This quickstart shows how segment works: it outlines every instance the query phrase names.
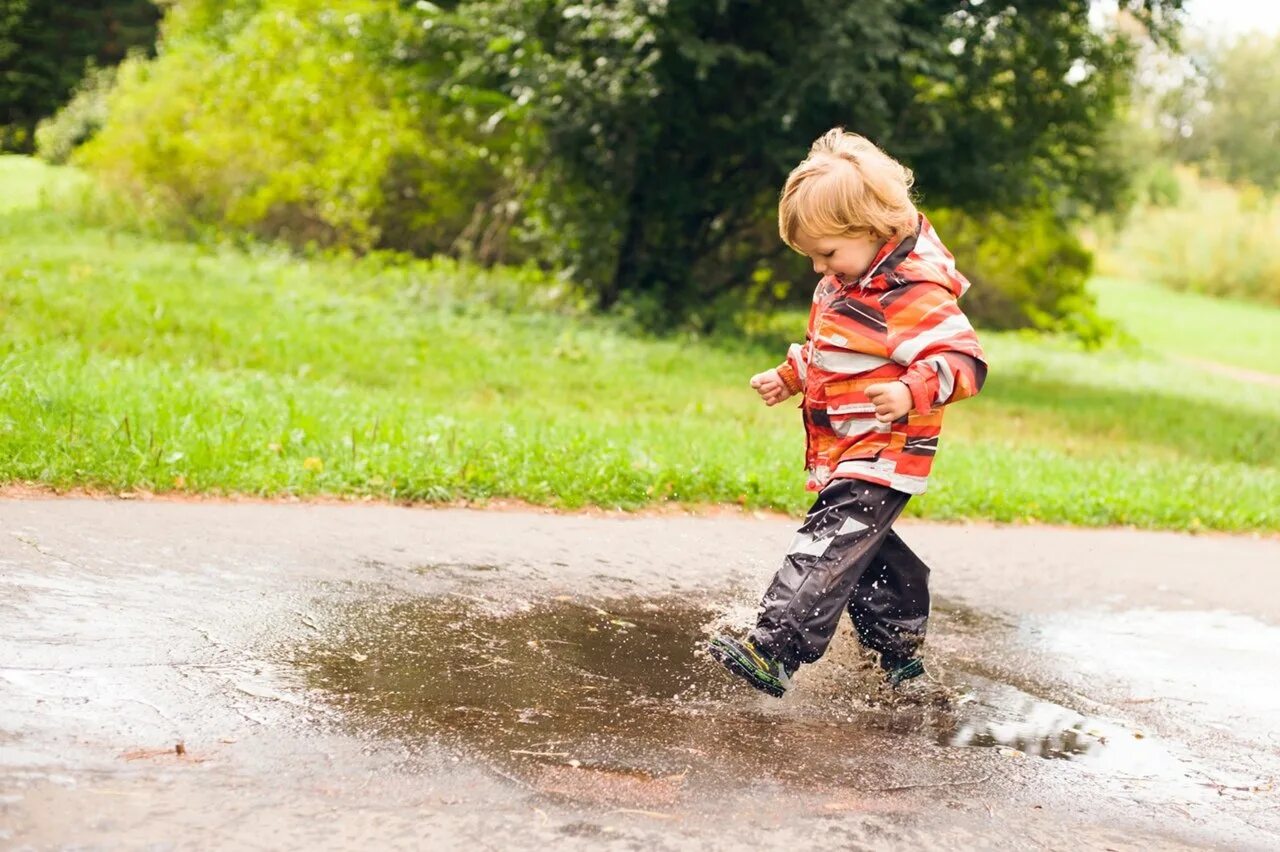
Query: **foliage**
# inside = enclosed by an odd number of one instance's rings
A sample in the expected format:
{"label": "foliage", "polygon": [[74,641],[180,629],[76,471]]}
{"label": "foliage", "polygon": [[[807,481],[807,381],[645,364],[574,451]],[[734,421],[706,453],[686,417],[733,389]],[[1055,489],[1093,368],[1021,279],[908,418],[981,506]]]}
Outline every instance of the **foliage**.
{"label": "foliage", "polygon": [[[567,317],[540,307],[555,297],[546,278],[449,262],[390,263],[379,257],[303,261],[284,252],[159,241],[81,225],[61,212],[28,208],[0,216],[0,476],[0,483],[30,480],[59,488],[279,495],[333,494],[438,501],[508,497],[561,507],[720,503],[802,512],[812,497],[802,490],[802,430],[794,407],[765,408],[746,385],[747,376],[780,360],[781,350],[742,344],[626,334],[609,318]],[[982,395],[950,410],[929,495],[911,504],[911,512],[935,517],[1280,531],[1280,396],[1271,385],[1244,382],[1177,361],[1111,349],[1092,353],[1042,337],[990,332],[982,334],[994,368]],[[1214,320],[1233,330],[1240,315],[1261,331],[1280,320],[1280,310],[1226,305]],[[1196,305],[1172,299],[1167,306],[1171,324],[1204,325]],[[1186,348],[1167,336],[1151,346],[1183,357]],[[6,160],[0,158],[0,200],[11,197]],[[1275,371],[1274,341],[1256,368]],[[803,313],[791,314],[791,335],[803,334]]]}
{"label": "foliage", "polygon": [[35,131],[36,150],[39,156],[48,162],[61,165],[68,162],[74,150],[84,144],[105,124],[107,116],[107,97],[115,81],[117,67],[97,68],[91,63],[84,78],[76,88],[70,100],[54,115],[41,121]]}
{"label": "foliage", "polygon": [[981,318],[985,327],[1004,329],[1029,327],[1049,331],[1067,331],[1088,344],[1099,344],[1108,335],[1109,325],[1098,318],[1086,284],[1092,268],[1092,256],[1071,230],[1045,211],[1013,215],[994,211],[977,217],[946,209],[932,212],[931,220],[954,254],[963,260],[962,269],[973,285],[963,302],[967,314]]}
{"label": "foliage", "polygon": [[478,201],[498,192],[492,153],[477,143],[467,113],[443,110],[438,98],[415,91],[397,64],[410,22],[392,4],[367,0],[343,4],[340,12],[321,0],[278,0],[269,4],[197,2],[179,4],[165,23],[165,52],[154,62],[128,62],[121,70],[107,127],[84,151],[84,160],[113,184],[128,189],[178,219],[215,222],[298,244],[339,245],[365,251],[386,244],[426,254],[456,248]]}
{"label": "foliage", "polygon": [[[457,74],[438,83],[506,93],[509,107],[494,117],[534,123],[542,130],[524,156],[536,168],[529,200],[559,259],[608,306],[630,297],[656,318],[687,316],[720,294],[740,288],[762,268],[778,264],[784,251],[775,239],[760,239],[783,178],[813,138],[836,123],[867,134],[916,169],[925,203],[974,210],[1032,211],[1073,205],[1110,206],[1122,181],[1113,159],[1098,156],[1099,135],[1122,93],[1132,53],[1126,38],[1088,26],[1088,1],[970,3],[953,0],[870,0],[856,4],[646,0],[611,3],[574,0],[472,0],[448,12],[424,3],[427,26]],[[1125,4],[1154,23],[1180,7],[1174,1]]]}
{"label": "foliage", "polygon": [[[1048,234],[1084,211],[1121,205],[1129,161],[1114,155],[1115,139],[1107,133],[1133,52],[1119,30],[1089,27],[1088,0],[969,2],[965,0],[866,0],[857,4],[710,0],[473,0],[442,3],[357,0],[337,11],[320,0],[179,0],[166,21],[162,56],[124,67],[106,126],[83,160],[154,209],[293,242],[472,256],[484,261],[536,259],[594,293],[596,303],[656,328],[713,329],[761,295],[804,297],[809,271],[778,240],[773,225],[778,187],[815,136],[838,123],[867,134],[916,169],[922,206],[1000,221],[1011,235],[1027,221],[1047,259],[1012,267],[1044,275],[1031,285],[1006,273],[984,272],[993,299],[975,301],[979,321],[992,305],[991,322],[1061,326],[1087,314],[1078,257]],[[1132,0],[1123,4],[1163,35],[1182,0]]]}
{"label": "foliage", "polygon": [[1257,31],[1226,42],[1201,42],[1193,53],[1200,71],[1166,96],[1163,105],[1170,133],[1167,138],[1175,156],[1183,162],[1195,163],[1214,176],[1234,182],[1249,182],[1271,193],[1280,190],[1280,158],[1276,155],[1280,129],[1280,33],[1266,34]]}
{"label": "foliage", "polygon": [[0,0],[0,150],[32,151],[34,147],[34,132],[38,121],[56,112],[85,74],[88,60],[101,69],[121,62],[132,47],[150,49],[154,44],[159,13],[152,0],[98,0],[94,2],[68,3],[61,0]]}
{"label": "foliage", "polygon": [[1280,247],[1275,236],[1280,233],[1280,200],[1266,196],[1255,186],[1234,187],[1199,175],[1183,166],[1176,171],[1178,186],[1175,203],[1145,204],[1134,210],[1123,228],[1103,245],[1102,266],[1110,274],[1142,277],[1179,290],[1280,304]]}

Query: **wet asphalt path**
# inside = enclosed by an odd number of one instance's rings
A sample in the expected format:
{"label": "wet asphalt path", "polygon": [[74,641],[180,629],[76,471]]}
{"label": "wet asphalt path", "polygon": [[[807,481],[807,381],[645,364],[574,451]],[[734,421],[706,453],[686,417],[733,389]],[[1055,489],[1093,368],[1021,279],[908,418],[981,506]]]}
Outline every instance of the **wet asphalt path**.
{"label": "wet asphalt path", "polygon": [[936,679],[906,699],[880,691],[848,628],[782,702],[737,689],[698,652],[710,630],[746,622],[793,529],[786,520],[743,518],[616,518],[355,505],[237,504],[35,499],[0,501],[0,848],[358,848],[797,848],[1280,848],[1280,541],[1131,532],[902,524],[903,537],[934,565],[935,607],[927,656]]}

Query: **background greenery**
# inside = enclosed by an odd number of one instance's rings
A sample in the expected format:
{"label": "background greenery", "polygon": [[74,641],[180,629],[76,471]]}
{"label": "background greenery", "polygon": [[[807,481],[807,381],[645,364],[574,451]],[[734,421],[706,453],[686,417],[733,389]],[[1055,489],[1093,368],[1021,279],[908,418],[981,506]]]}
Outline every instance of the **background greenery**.
{"label": "background greenery", "polygon": [[1090,262],[1072,227],[1085,214],[1123,209],[1128,200],[1125,149],[1107,133],[1125,96],[1139,43],[1167,44],[1181,0],[1127,0],[1125,20],[1142,32],[1089,24],[1090,1],[863,0],[855,4],[753,0],[477,0],[405,3],[388,0],[176,0],[165,17],[159,57],[127,61],[109,88],[85,84],[90,94],[45,128],[43,150],[55,162],[97,122],[104,126],[79,160],[152,216],[190,230],[207,225],[307,245],[449,254],[486,263],[532,261],[569,279],[601,309],[629,315],[650,329],[690,328],[705,332],[740,323],[744,313],[806,300],[808,272],[775,236],[774,204],[782,180],[817,135],[840,123],[869,136],[915,169],[923,208],[950,223],[953,246],[984,286],[972,309],[989,327],[1067,329],[1086,337],[1100,336],[1085,285]]}
{"label": "background greenery", "polygon": [[1144,202],[1132,211],[1123,229],[1109,229],[1103,240],[1101,271],[1144,278],[1174,289],[1280,305],[1280,201],[1251,184],[1232,185],[1203,175],[1193,168],[1178,166],[1169,171],[1171,195],[1168,199]]}
{"label": "background greenery", "polygon": [[[737,337],[655,339],[575,308],[552,279],[535,271],[489,271],[444,259],[414,262],[380,256],[302,260],[280,250],[171,242],[83,224],[55,209],[18,205],[0,219],[0,479],[126,491],[355,495],[430,500],[513,498],[562,507],[715,502],[799,512],[810,499],[801,489],[803,437],[794,407],[765,408],[745,384],[750,374],[779,360],[782,350]],[[1089,352],[1070,341],[987,331],[983,338],[995,367],[981,399],[953,409],[931,489],[910,511],[928,517],[1269,531],[1280,529],[1280,393],[1274,385],[1187,359],[1220,356],[1218,347],[1186,348],[1181,330],[1204,323],[1202,299],[1119,282],[1099,282],[1098,289],[1128,317],[1156,298],[1171,323],[1130,328],[1138,343]],[[76,175],[0,158],[0,186],[14,205],[38,204],[40,187],[73,186]],[[1264,339],[1262,369],[1274,370],[1279,311],[1215,301],[1212,318]],[[774,319],[794,337],[803,332],[803,312],[783,312]]]}
{"label": "background greenery", "polygon": [[[801,432],[794,412],[761,407],[744,383],[801,334],[811,272],[778,244],[772,206],[782,179],[816,134],[839,122],[872,136],[917,170],[920,201],[975,284],[964,305],[981,327],[994,369],[983,396],[952,411],[931,491],[911,511],[936,516],[1276,532],[1280,409],[1280,253],[1274,172],[1278,39],[1254,35],[1226,40],[1177,35],[1179,2],[1123,2],[1116,18],[1087,17],[1087,2],[868,1],[832,10],[829,4],[696,0],[392,2],[388,0],[179,0],[167,5],[155,56],[59,43],[49,4],[14,0],[0,6],[0,86],[9,144],[70,168],[47,168],[28,158],[0,158],[0,481],[127,491],[353,495],[434,500],[514,497],[559,506],[718,502],[801,511]],[[45,98],[28,70],[57,65],[62,94]],[[77,14],[115,15],[129,3],[76,4]]]}
{"label": "background greenery", "polygon": [[62,0],[0,0],[0,150],[33,151],[36,123],[58,110],[87,71],[111,67],[123,60],[131,49],[149,50],[154,44],[160,12],[151,0],[97,0],[93,2],[66,2]]}

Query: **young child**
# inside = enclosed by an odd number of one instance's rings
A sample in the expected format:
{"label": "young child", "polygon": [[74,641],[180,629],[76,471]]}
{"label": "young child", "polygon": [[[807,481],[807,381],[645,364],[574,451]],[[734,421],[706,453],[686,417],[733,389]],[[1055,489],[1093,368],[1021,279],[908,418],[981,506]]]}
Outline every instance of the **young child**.
{"label": "young child", "polygon": [[764,597],[756,626],[743,641],[724,635],[713,638],[708,651],[732,673],[768,695],[783,696],[798,666],[819,660],[832,639],[842,612],[847,609],[862,644],[878,652],[888,682],[893,686],[925,672],[918,654],[929,613],[928,568],[890,528],[912,495],[924,492],[947,404],[977,394],[988,370],[975,333],[956,301],[970,285],[924,216],[918,213],[910,197],[912,173],[863,137],[836,128],[819,138],[787,179],[778,207],[781,239],[812,260],[814,271],[822,276],[813,296],[805,344],[790,346],[785,363],[751,378],[751,385],[770,407],[800,393],[807,441],[808,489],[819,493]]}

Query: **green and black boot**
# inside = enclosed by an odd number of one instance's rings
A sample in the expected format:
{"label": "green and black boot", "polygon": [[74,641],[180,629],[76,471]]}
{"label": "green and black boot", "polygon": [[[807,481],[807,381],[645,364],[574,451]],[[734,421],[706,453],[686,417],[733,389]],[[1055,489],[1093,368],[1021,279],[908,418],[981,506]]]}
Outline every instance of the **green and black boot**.
{"label": "green and black boot", "polygon": [[775,697],[782,697],[790,685],[790,679],[795,669],[790,669],[759,651],[750,640],[742,641],[720,634],[711,640],[708,649],[711,656],[722,664],[728,671],[744,680],[756,689]]}
{"label": "green and black boot", "polygon": [[905,682],[925,674],[925,669],[922,659],[917,657],[897,664],[893,664],[887,669],[885,677],[888,684],[892,687],[897,688]]}

